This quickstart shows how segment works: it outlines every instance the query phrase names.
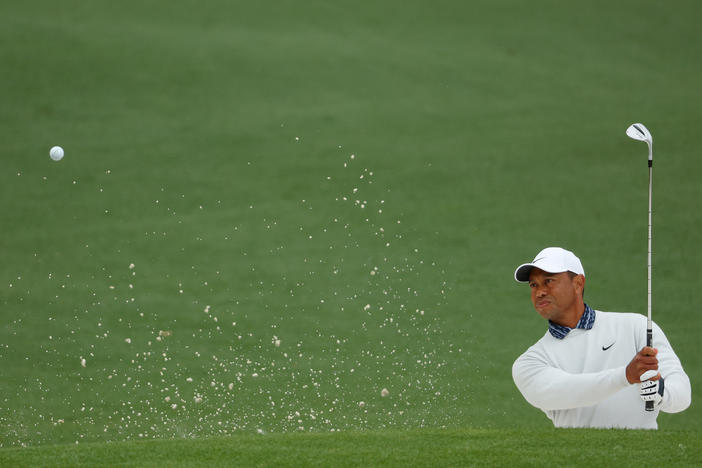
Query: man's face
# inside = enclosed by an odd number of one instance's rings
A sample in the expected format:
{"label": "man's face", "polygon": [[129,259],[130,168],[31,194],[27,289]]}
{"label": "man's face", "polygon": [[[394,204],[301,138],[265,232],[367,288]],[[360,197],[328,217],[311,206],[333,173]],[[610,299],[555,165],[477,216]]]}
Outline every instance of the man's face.
{"label": "man's face", "polygon": [[574,276],[567,272],[559,273],[549,273],[534,267],[529,275],[529,283],[531,290],[531,298],[537,312],[544,318],[563,325],[567,325],[572,321],[573,313],[577,314],[578,304],[582,302],[582,293],[584,285],[584,277],[580,275]]}

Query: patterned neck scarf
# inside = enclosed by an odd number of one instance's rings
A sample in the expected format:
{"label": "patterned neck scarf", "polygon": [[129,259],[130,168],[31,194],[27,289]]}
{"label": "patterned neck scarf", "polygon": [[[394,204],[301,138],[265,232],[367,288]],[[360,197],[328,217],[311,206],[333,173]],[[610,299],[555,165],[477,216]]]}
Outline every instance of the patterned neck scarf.
{"label": "patterned neck scarf", "polygon": [[[595,321],[595,310],[586,304],[585,305],[585,309],[583,314],[577,324],[575,328],[590,330],[593,326]],[[563,326],[549,321],[549,331],[552,336],[558,339],[562,339],[566,337],[568,333],[572,330],[570,327]]]}

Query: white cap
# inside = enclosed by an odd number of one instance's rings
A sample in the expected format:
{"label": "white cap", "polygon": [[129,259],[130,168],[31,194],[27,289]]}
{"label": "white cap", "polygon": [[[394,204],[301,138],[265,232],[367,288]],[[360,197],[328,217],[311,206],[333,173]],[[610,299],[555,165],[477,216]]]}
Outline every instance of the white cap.
{"label": "white cap", "polygon": [[585,276],[585,273],[580,260],[572,252],[559,247],[548,247],[539,252],[531,263],[521,264],[515,271],[515,280],[519,282],[528,282],[530,273],[533,268],[538,268],[549,273],[560,273],[568,271]]}

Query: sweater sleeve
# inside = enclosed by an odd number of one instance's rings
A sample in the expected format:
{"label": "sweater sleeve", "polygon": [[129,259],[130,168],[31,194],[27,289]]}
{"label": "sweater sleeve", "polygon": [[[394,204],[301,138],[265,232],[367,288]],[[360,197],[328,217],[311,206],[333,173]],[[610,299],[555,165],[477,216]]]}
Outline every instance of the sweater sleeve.
{"label": "sweater sleeve", "polygon": [[659,371],[665,382],[663,400],[660,407],[661,411],[672,413],[680,412],[688,408],[691,403],[691,387],[689,378],[684,371],[680,361],[669,342],[667,338],[660,327],[654,323],[653,326],[653,345],[658,349]]}
{"label": "sweater sleeve", "polygon": [[569,409],[594,405],[623,389],[629,385],[625,375],[625,367],[614,368],[594,373],[572,374],[552,366],[531,347],[515,361],[512,370],[514,382],[526,400],[532,405],[545,411]]}

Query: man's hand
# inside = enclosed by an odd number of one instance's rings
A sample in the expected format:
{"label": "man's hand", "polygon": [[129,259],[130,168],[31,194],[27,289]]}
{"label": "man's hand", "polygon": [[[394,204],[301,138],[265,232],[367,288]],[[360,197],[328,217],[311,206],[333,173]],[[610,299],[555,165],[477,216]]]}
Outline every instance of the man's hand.
{"label": "man's hand", "polygon": [[630,363],[626,366],[626,375],[627,381],[631,384],[642,382],[641,376],[648,371],[656,371],[656,375],[645,380],[652,382],[661,378],[660,373],[657,373],[658,368],[657,349],[649,347],[645,347],[636,354]]}
{"label": "man's hand", "polygon": [[[642,381],[640,389],[640,396],[643,401],[653,401],[654,405],[655,406],[659,405],[663,399],[664,387],[664,378],[660,378],[656,380],[648,380]],[[644,374],[642,377],[646,377]]]}

